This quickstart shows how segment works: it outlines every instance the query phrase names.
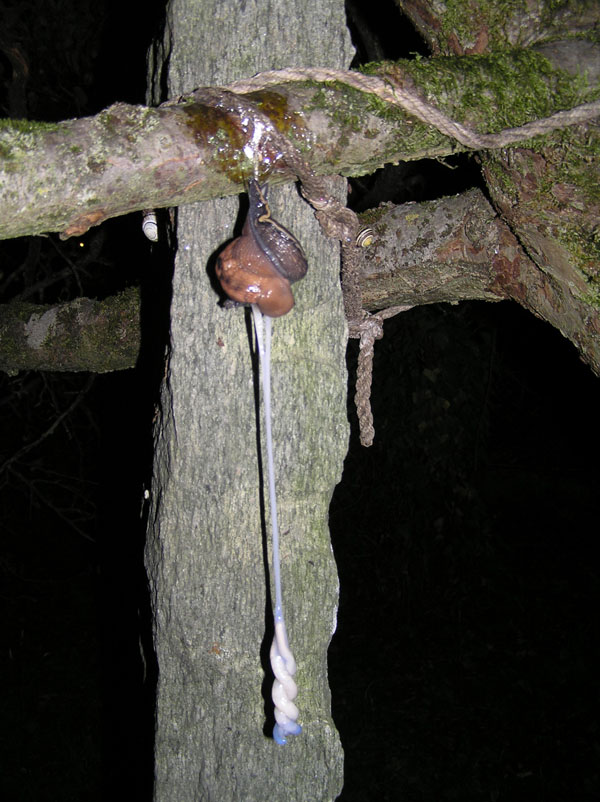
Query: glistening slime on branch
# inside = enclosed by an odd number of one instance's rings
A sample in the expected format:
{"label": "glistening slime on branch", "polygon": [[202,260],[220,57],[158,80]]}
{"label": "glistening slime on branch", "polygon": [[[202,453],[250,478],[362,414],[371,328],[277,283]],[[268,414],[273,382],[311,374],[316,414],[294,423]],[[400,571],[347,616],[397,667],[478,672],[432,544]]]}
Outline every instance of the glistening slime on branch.
{"label": "glistening slime on branch", "polygon": [[270,652],[270,661],[275,678],[272,691],[276,722],[272,736],[279,745],[286,744],[287,736],[300,734],[301,728],[297,721],[300,712],[293,701],[297,694],[297,686],[293,678],[296,672],[296,663],[289,646],[282,605],[279,545],[271,421],[270,368],[272,318],[289,312],[294,303],[290,284],[306,275],[307,263],[303,250],[296,239],[285,227],[273,220],[266,199],[267,187],[261,188],[255,180],[251,180],[249,186],[249,212],[241,235],[226,247],[217,260],[216,273],[226,293],[236,303],[251,304],[261,365],[265,421],[269,493],[272,533],[273,572],[275,591],[274,624],[275,633]]}

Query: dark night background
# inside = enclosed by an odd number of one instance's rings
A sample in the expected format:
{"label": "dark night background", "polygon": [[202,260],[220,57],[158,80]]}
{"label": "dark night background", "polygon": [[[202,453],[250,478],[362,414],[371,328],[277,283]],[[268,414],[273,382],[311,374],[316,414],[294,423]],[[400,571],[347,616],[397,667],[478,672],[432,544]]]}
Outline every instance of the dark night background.
{"label": "dark night background", "polygon": [[[332,537],[341,580],[341,603],[329,662],[334,714],[346,752],[346,783],[341,801],[594,800],[600,797],[598,492],[600,384],[561,335],[513,304],[469,304],[416,308],[385,323],[385,337],[376,344],[373,393],[376,439],[372,449],[360,448],[351,404],[352,443],[331,510]],[[0,798],[4,800],[151,800],[153,664],[142,558],[141,496],[151,470],[151,425],[156,359],[151,345],[139,368],[112,375],[29,373],[0,377],[0,504],[2,509],[0,671],[3,689],[0,716]],[[109,0],[0,0],[0,115],[50,120],[93,114],[116,100],[144,103],[146,50],[159,27],[165,2],[133,1],[125,5]],[[77,241],[61,242],[56,235],[0,242],[0,303],[18,299],[45,304],[84,295],[100,298],[139,282],[146,298],[169,277],[169,265],[159,246],[152,249],[141,233],[139,214],[111,221]],[[480,181],[474,161],[461,156],[448,168],[435,162],[390,168],[352,182],[351,202],[358,208],[454,193]],[[426,51],[414,33],[388,0],[347,2],[358,63]],[[352,341],[348,353],[351,386],[358,345]]]}

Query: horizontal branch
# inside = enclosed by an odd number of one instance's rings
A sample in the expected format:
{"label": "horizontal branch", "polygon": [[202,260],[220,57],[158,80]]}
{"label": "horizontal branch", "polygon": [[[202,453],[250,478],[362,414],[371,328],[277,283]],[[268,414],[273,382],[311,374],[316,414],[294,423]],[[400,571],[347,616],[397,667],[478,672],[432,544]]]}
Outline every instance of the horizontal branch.
{"label": "horizontal branch", "polygon": [[472,190],[460,195],[422,203],[386,204],[361,216],[372,232],[369,246],[361,248],[358,266],[361,278],[362,304],[366,310],[373,311],[396,305],[418,305],[443,302],[453,303],[465,300],[500,300],[506,295],[497,283],[496,271],[504,258],[527,258],[520,247],[479,190]]}
{"label": "horizontal branch", "polygon": [[[262,176],[276,183],[293,179],[292,161],[279,147],[283,135],[291,152],[300,153],[317,173],[367,174],[388,162],[443,156],[465,148],[455,139],[389,101],[384,92],[355,89],[354,73],[341,74],[340,80],[316,82],[307,70],[304,81],[296,79],[280,84],[263,81],[264,88],[257,90],[259,76],[246,87],[245,101],[254,104],[255,114],[241,115],[209,99],[203,90],[153,109],[117,103],[94,117],[51,124],[6,120],[0,127],[0,239],[58,230],[65,237],[81,234],[106,219],[136,210],[180,205],[239,192],[258,161]],[[522,50],[487,56],[470,56],[398,62],[379,67],[380,84],[398,86],[398,93],[434,111],[436,107],[448,117],[473,131],[490,132],[520,125],[593,100],[599,95],[599,72],[586,66],[598,58],[599,46],[583,42],[568,45],[581,48],[581,58],[572,60],[575,81],[560,68],[563,58],[550,50],[542,54]],[[269,138],[269,126],[281,136]]]}
{"label": "horizontal branch", "polygon": [[[564,314],[563,289],[532,262],[508,227],[496,214],[480,190],[471,190],[461,195],[422,203],[386,204],[361,216],[365,232],[370,234],[371,245],[360,249],[358,266],[363,308],[372,312],[397,306],[415,306],[433,303],[456,303],[468,300],[514,300],[561,331],[574,345],[595,373],[600,374],[600,351],[596,320],[585,303],[570,298],[569,314]],[[140,346],[140,321],[139,292],[132,288],[100,302],[84,298],[55,306],[44,306],[18,302],[0,306],[0,370],[13,374],[23,369],[106,372],[134,367]]]}
{"label": "horizontal branch", "polygon": [[140,326],[139,293],[138,288],[131,288],[119,294],[100,301],[83,298],[57,305],[38,305],[19,302],[0,306],[0,370],[12,375],[24,370],[69,371],[86,371],[101,373],[128,368],[135,365],[140,345]]}
{"label": "horizontal branch", "polygon": [[[480,191],[473,190],[463,195],[420,204],[410,203],[396,207],[388,203],[366,216],[373,233],[372,245],[361,250],[360,279],[364,307],[371,311],[404,304],[413,305],[478,299],[498,301],[510,296],[511,287],[505,287],[499,278],[507,273],[506,266],[529,261],[506,226],[500,221]],[[111,371],[135,366],[139,344],[139,294],[132,289],[100,303],[82,299],[55,307],[36,307],[30,304],[11,304],[0,308],[0,369],[13,372],[22,369]]]}
{"label": "horizontal branch", "polygon": [[528,256],[508,226],[496,213],[480,190],[471,190],[461,195],[419,204],[409,203],[398,206],[386,204],[362,217],[372,230],[372,246],[362,249],[358,267],[361,277],[362,303],[366,310],[375,311],[385,307],[471,300],[513,300],[557,329],[576,346],[581,358],[600,376],[600,345],[598,315],[593,307],[569,293],[552,275],[540,269]]}

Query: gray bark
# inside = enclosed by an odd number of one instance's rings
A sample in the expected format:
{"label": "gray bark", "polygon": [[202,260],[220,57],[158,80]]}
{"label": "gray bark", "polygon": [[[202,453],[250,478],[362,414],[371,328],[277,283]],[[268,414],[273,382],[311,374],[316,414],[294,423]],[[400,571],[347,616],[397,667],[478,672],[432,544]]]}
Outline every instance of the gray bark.
{"label": "gray bark", "polygon": [[502,260],[527,259],[514,237],[498,217],[480,190],[474,189],[459,195],[422,203],[383,204],[377,209],[367,212],[364,217],[371,220],[372,244],[361,249],[358,264],[363,307],[371,312],[395,305],[418,305],[444,302],[455,303],[465,300],[499,301],[506,295],[496,281],[497,264]]}
{"label": "gray bark", "polygon": [[[282,540],[282,579],[291,645],[297,659],[302,734],[281,748],[264,734],[265,710],[270,711],[271,678],[266,658],[271,636],[260,507],[261,502],[253,376],[246,313],[242,310],[226,312],[219,307],[207,270],[211,255],[231,236],[240,205],[232,198],[179,209],[171,323],[171,355],[159,423],[146,561],[153,599],[158,667],[155,799],[164,802],[299,800],[332,800],[341,792],[342,750],[331,718],[326,653],[335,622],[337,579],[327,528],[328,504],[341,472],[347,442],[345,354],[346,333],[339,282],[339,247],[321,236],[311,212],[290,188],[272,192],[272,211],[305,245],[310,273],[295,290],[297,307],[274,324],[273,385],[275,455]],[[334,67],[347,67],[350,55],[342,0],[319,3],[285,1],[259,4],[217,0],[175,0],[170,4],[165,52],[169,52],[168,92],[174,97],[202,84],[220,84],[263,69],[327,62]],[[160,85],[161,50],[155,60],[155,85]]]}

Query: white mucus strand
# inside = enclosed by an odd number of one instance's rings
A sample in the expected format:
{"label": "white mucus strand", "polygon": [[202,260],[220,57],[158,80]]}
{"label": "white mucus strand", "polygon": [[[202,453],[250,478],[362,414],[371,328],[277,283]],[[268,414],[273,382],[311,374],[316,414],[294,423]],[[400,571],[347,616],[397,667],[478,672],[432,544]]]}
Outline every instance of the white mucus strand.
{"label": "white mucus strand", "polygon": [[274,622],[275,633],[270,652],[271,665],[275,678],[272,690],[272,697],[275,707],[275,724],[272,737],[278,745],[285,745],[288,736],[301,734],[302,726],[297,721],[300,712],[293,701],[297,694],[297,686],[293,678],[296,672],[296,663],[289,646],[283,611],[280,568],[279,537],[274,471],[271,418],[270,372],[272,319],[260,312],[257,305],[253,304],[252,308],[261,367],[265,418],[265,431],[267,450],[267,467],[269,491],[269,500],[272,534],[273,573],[275,589]]}

